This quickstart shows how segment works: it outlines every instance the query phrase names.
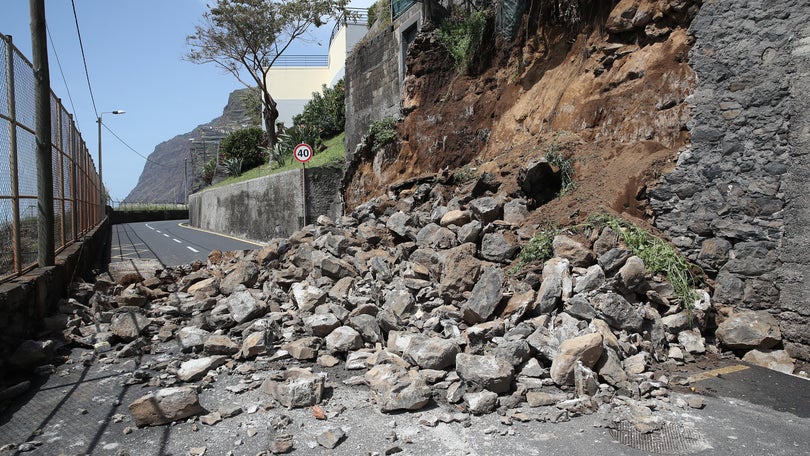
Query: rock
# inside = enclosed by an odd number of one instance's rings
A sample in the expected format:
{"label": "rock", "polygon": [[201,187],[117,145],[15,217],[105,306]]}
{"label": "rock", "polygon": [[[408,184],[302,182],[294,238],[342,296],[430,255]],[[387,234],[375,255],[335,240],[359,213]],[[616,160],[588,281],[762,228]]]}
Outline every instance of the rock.
{"label": "rock", "polygon": [[265,331],[260,331],[251,334],[246,337],[243,342],[239,354],[239,358],[244,359],[250,359],[267,352],[267,335]]}
{"label": "rock", "polygon": [[781,340],[781,332],[777,321],[768,311],[745,311],[732,315],[720,323],[716,331],[716,335],[723,346],[732,349],[767,349],[776,346]]}
{"label": "rock", "polygon": [[584,366],[581,361],[577,361],[574,367],[574,378],[575,392],[576,396],[580,398],[594,396],[597,392],[599,388],[599,384],[597,378],[596,373]]}
{"label": "rock", "polygon": [[388,309],[398,316],[402,316],[410,313],[415,303],[415,300],[412,294],[407,289],[398,289],[400,288],[389,291],[385,296],[385,308]]}
{"label": "rock", "polygon": [[440,286],[441,290],[444,295],[451,295],[460,294],[466,291],[472,290],[479,278],[481,273],[481,261],[474,257],[476,248],[473,244],[464,244],[458,248],[452,250],[446,254],[443,261],[444,265]]}
{"label": "rock", "polygon": [[469,206],[474,217],[482,223],[482,225],[485,225],[501,218],[503,211],[503,203],[492,197],[483,197],[474,200],[469,203]]}
{"label": "rock", "polygon": [[177,331],[176,336],[177,342],[182,352],[189,352],[204,347],[205,342],[211,335],[211,333],[196,326],[187,326]]}
{"label": "rock", "polygon": [[624,263],[632,254],[630,251],[618,248],[613,248],[598,257],[598,264],[608,276],[613,275]]}
{"label": "rock", "polygon": [[225,335],[210,335],[205,341],[203,347],[205,353],[211,355],[232,355],[238,353],[239,349],[238,345]]}
{"label": "rock", "polygon": [[465,225],[471,221],[471,216],[469,212],[464,210],[456,209],[447,211],[442,217],[439,223],[442,227],[446,227],[452,225],[459,227]]}
{"label": "rock", "polygon": [[120,339],[127,342],[134,340],[144,331],[151,322],[148,318],[139,311],[135,310],[126,310],[114,314],[110,323],[110,331]]}
{"label": "rock", "polygon": [[572,297],[566,305],[565,308],[565,312],[577,318],[588,321],[592,320],[596,315],[596,311],[582,294],[579,294]]}
{"label": "rock", "polygon": [[357,275],[357,272],[352,264],[344,260],[327,255],[320,259],[318,263],[318,267],[321,271],[322,275],[333,279],[338,280],[347,277],[353,277]]}
{"label": "rock", "polygon": [[333,449],[339,445],[343,440],[345,438],[346,434],[341,428],[337,427],[331,427],[318,435],[316,439],[318,444],[328,449]]}
{"label": "rock", "polygon": [[460,227],[457,231],[457,239],[460,244],[468,243],[472,243],[477,244],[481,238],[482,230],[482,226],[481,222],[474,220]]}
{"label": "rock", "polygon": [[585,274],[576,279],[576,283],[573,289],[574,293],[586,293],[598,289],[605,281],[605,274],[601,267],[597,264],[591,266],[587,269]]}
{"label": "rock", "polygon": [[200,422],[205,425],[212,426],[222,421],[222,415],[218,412],[213,412],[208,414],[207,414],[200,417]]}
{"label": "rock", "polygon": [[499,345],[492,349],[492,355],[505,360],[516,367],[527,361],[532,356],[532,348],[526,340],[521,339],[521,340],[508,341]]}
{"label": "rock", "polygon": [[575,267],[588,267],[594,264],[595,258],[593,252],[577,241],[565,235],[556,235],[552,242],[553,256],[568,260],[570,264]]}
{"label": "rock", "polygon": [[498,394],[490,391],[482,391],[475,393],[467,393],[463,395],[463,398],[467,404],[469,412],[475,415],[480,415],[492,412],[497,405],[498,398]]}
{"label": "rock", "polygon": [[631,332],[640,332],[643,322],[642,312],[630,303],[619,294],[610,292],[596,295],[591,301],[601,317],[613,328],[627,330]]}
{"label": "rock", "polygon": [[368,358],[373,354],[368,351],[357,350],[359,351],[352,352],[347,355],[345,365],[346,370],[359,370],[364,369],[368,366],[367,362]]}
{"label": "rock", "polygon": [[198,380],[202,378],[211,370],[222,365],[227,361],[227,357],[219,355],[220,356],[215,356],[199,358],[186,361],[181,364],[177,374],[178,379],[185,382],[189,382]]}
{"label": "rock", "polygon": [[436,337],[428,337],[420,336],[411,338],[410,342],[405,352],[418,366],[424,369],[444,369],[451,366],[455,363],[456,356],[460,351],[459,345],[449,340]]}
{"label": "rock", "polygon": [[400,366],[392,364],[379,364],[370,369],[363,377],[374,394],[375,400],[383,412],[390,412],[398,410],[418,410],[428,404],[432,396],[431,389],[427,386],[425,381],[416,370],[407,370]]}
{"label": "rock", "polygon": [[667,315],[661,318],[663,324],[666,330],[671,333],[677,333],[691,326],[693,322],[693,318],[691,314],[688,310],[684,310],[675,314]]}
{"label": "rock", "polygon": [[375,316],[367,314],[354,315],[349,320],[349,325],[359,332],[364,342],[371,344],[382,341],[383,338],[381,329]]}
{"label": "rock", "polygon": [[625,358],[623,363],[625,371],[630,375],[635,375],[643,373],[646,370],[649,359],[649,354],[643,351],[635,355]]}
{"label": "rock", "polygon": [[314,308],[322,303],[325,296],[326,296],[326,292],[317,287],[303,283],[294,283],[291,287],[291,293],[294,301],[300,311],[312,311]]}
{"label": "rock", "polygon": [[277,434],[274,439],[271,443],[269,447],[270,452],[274,454],[285,454],[291,452],[294,448],[293,436],[289,434]]}
{"label": "rock", "polygon": [[318,352],[322,346],[323,340],[319,337],[303,337],[286,344],[282,345],[282,349],[286,351],[294,358],[300,360],[313,360],[317,358]]}
{"label": "rock", "polygon": [[620,268],[618,273],[619,279],[624,287],[637,293],[643,293],[646,283],[646,275],[647,271],[642,259],[636,256],[631,256],[626,260],[624,265]]}
{"label": "rock", "polygon": [[529,407],[533,407],[550,406],[567,399],[566,394],[552,394],[540,391],[531,391],[526,393],[526,397]]}
{"label": "rock", "polygon": [[522,199],[514,199],[504,203],[504,213],[503,220],[508,223],[514,226],[520,226],[524,221],[529,213],[527,208],[526,201]]}
{"label": "rock", "polygon": [[514,259],[518,252],[519,248],[506,239],[505,235],[498,233],[486,233],[481,242],[480,257],[486,260],[501,263],[507,263]]}
{"label": "rock", "polygon": [[569,339],[562,342],[552,362],[550,373],[552,380],[559,385],[574,385],[574,369],[578,360],[586,367],[593,368],[601,357],[604,351],[602,334],[596,333],[591,333]]}
{"label": "rock", "polygon": [[619,388],[625,385],[628,379],[625,371],[618,354],[613,348],[606,348],[595,368],[601,378],[607,383],[615,387]]}
{"label": "rock", "polygon": [[135,400],[129,405],[129,409],[135,423],[139,427],[163,425],[199,414],[205,411],[199,403],[195,389],[190,387],[173,387],[159,390],[145,395]]}
{"label": "rock", "polygon": [[237,323],[242,323],[257,318],[263,314],[264,308],[258,300],[247,290],[243,290],[232,293],[225,301],[232,319]]}
{"label": "rock", "polygon": [[679,344],[688,352],[694,354],[702,354],[706,351],[703,338],[698,329],[691,329],[689,330],[684,330],[678,333],[677,339]]}
{"label": "rock", "polygon": [[324,390],[324,375],[315,374],[306,369],[292,367],[288,369],[284,372],[284,381],[277,381],[270,379],[265,380],[260,389],[264,392],[270,395],[277,401],[286,407],[290,408],[307,407],[320,403]]}
{"label": "rock", "polygon": [[509,300],[500,316],[501,318],[509,320],[514,323],[521,320],[532,307],[535,299],[535,290],[529,289],[528,291],[514,294]]}
{"label": "rock", "polygon": [[759,350],[755,349],[750,351],[743,356],[742,360],[749,363],[788,374],[792,374],[795,369],[795,364],[793,359],[789,356],[785,350]]}
{"label": "rock", "polygon": [[560,258],[553,258],[545,262],[543,269],[543,279],[534,304],[534,314],[546,314],[551,312],[559,303],[562,298],[565,283],[571,284],[570,269],[570,265],[568,260]]}
{"label": "rock", "polygon": [[400,211],[391,215],[386,223],[386,227],[391,231],[400,237],[405,238],[410,238],[411,240],[415,240],[415,236],[410,232],[413,231],[409,228],[412,223],[411,217],[401,211]]}
{"label": "rock", "polygon": [[497,393],[504,393],[509,391],[514,377],[514,367],[506,360],[489,355],[472,355],[464,353],[459,353],[456,357],[456,370],[460,378],[464,380],[478,385],[485,389]]}
{"label": "rock", "polygon": [[326,341],[326,346],[329,351],[333,353],[338,352],[346,352],[358,349],[363,347],[363,339],[360,333],[350,326],[342,326],[332,331],[325,339]]}
{"label": "rock", "polygon": [[493,313],[503,297],[502,285],[504,278],[504,273],[502,269],[494,267],[486,269],[481,277],[473,288],[471,296],[462,307],[462,314],[465,321],[473,324],[488,320]]}
{"label": "rock", "polygon": [[562,183],[559,171],[554,167],[543,157],[537,161],[529,163],[526,167],[519,170],[517,178],[520,187],[526,195],[534,201],[536,205],[541,205],[552,200],[561,189]]}
{"label": "rock", "polygon": [[51,340],[40,341],[26,340],[21,343],[14,351],[9,359],[9,363],[24,370],[28,370],[40,365],[47,364],[53,357],[55,350],[55,343]]}
{"label": "rock", "polygon": [[219,288],[222,293],[226,295],[229,295],[234,292],[237,286],[242,285],[247,288],[254,286],[259,276],[259,271],[257,265],[250,261],[239,261],[234,268],[220,283]]}

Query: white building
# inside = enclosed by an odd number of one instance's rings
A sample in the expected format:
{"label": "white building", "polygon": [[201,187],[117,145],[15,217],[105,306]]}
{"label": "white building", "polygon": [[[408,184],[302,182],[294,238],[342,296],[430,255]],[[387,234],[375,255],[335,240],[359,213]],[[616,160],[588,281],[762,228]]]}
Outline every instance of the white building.
{"label": "white building", "polygon": [[345,25],[341,24],[336,25],[332,33],[329,46],[328,55],[305,56],[301,55],[281,55],[266,75],[266,83],[277,104],[279,115],[277,122],[283,122],[286,127],[292,126],[292,118],[303,111],[304,106],[312,97],[313,92],[321,92],[323,86],[332,87],[344,76],[346,58],[353,48],[367,33],[367,9],[352,9],[354,16]]}

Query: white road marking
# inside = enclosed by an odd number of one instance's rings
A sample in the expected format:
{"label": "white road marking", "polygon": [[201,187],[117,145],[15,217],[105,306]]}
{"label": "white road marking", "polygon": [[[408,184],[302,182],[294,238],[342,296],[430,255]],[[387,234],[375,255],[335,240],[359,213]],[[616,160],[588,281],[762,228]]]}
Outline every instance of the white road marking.
{"label": "white road marking", "polygon": [[163,233],[163,236],[169,238],[170,236],[169,234]]}
{"label": "white road marking", "polygon": [[187,246],[188,249],[195,253],[199,253],[199,251],[189,246]]}
{"label": "white road marking", "polygon": [[177,243],[182,243],[182,241],[175,238],[173,238],[173,241]]}
{"label": "white road marking", "polygon": [[145,224],[146,227],[150,229],[154,230],[156,229],[148,224]]}

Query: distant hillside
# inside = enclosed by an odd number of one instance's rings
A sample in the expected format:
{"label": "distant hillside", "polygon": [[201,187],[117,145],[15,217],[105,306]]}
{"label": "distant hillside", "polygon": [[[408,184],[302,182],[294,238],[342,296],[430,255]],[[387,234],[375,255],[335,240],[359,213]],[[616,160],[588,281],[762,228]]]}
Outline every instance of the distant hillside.
{"label": "distant hillside", "polygon": [[185,178],[184,173],[185,159],[188,158],[188,183],[191,194],[202,185],[199,175],[206,161],[210,160],[216,152],[217,139],[230,132],[242,128],[255,125],[247,113],[243,99],[249,89],[238,89],[231,93],[221,116],[207,123],[199,125],[190,132],[184,133],[157,145],[148,158],[137,184],[123,201],[129,203],[145,202],[150,203],[183,203],[185,198]]}

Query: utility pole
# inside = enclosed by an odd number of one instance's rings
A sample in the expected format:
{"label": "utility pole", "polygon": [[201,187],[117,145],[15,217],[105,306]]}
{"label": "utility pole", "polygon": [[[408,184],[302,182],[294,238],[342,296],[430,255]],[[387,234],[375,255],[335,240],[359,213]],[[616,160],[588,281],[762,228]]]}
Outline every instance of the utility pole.
{"label": "utility pole", "polygon": [[54,230],[53,185],[51,107],[49,70],[46,35],[46,24],[44,0],[30,0],[31,29],[34,78],[36,122],[38,209],[38,263],[39,267],[53,266],[55,253]]}

